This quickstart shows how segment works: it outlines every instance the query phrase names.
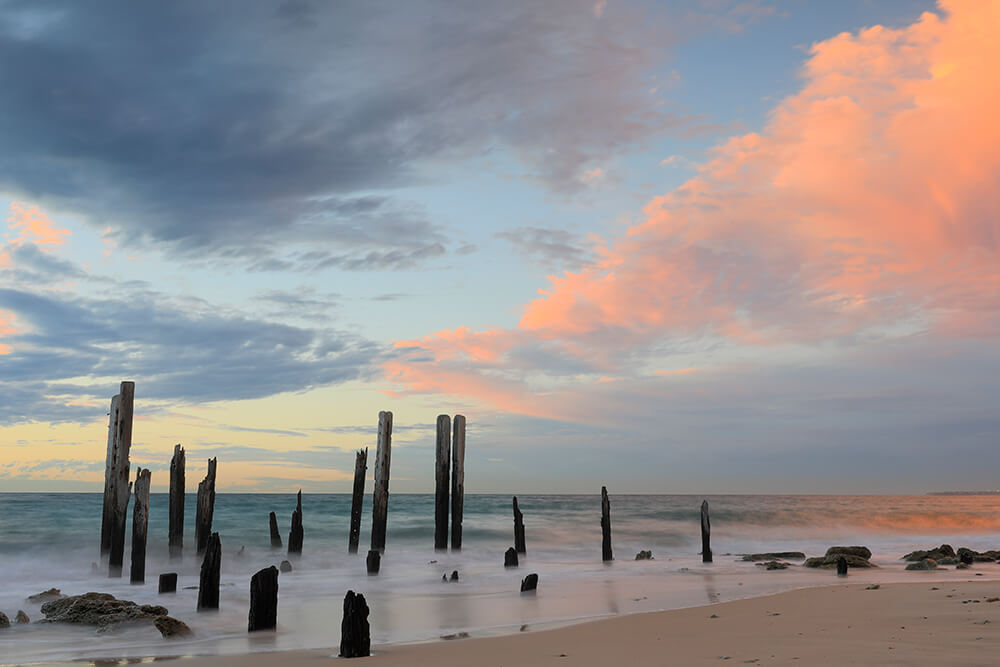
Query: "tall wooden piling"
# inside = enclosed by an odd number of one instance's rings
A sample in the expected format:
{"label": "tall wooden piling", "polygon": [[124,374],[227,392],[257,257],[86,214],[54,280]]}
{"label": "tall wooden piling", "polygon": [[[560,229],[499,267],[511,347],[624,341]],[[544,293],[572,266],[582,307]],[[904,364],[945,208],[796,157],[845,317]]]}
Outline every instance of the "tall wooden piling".
{"label": "tall wooden piling", "polygon": [[710,533],[711,531],[709,513],[709,505],[707,500],[703,500],[701,507],[701,523],[702,553],[703,563],[713,563],[713,556],[710,544]]}
{"label": "tall wooden piling", "polygon": [[453,550],[460,550],[462,546],[462,528],[464,501],[464,464],[466,433],[466,418],[462,415],[455,415],[453,422],[452,455],[451,504],[451,545]]}
{"label": "tall wooden piling", "polygon": [[105,556],[110,552],[111,542],[112,510],[114,494],[115,472],[117,433],[117,425],[120,402],[120,395],[116,394],[111,400],[109,415],[109,421],[106,460],[106,464],[101,536],[101,555]]}
{"label": "tall wooden piling", "polygon": [[168,547],[170,559],[182,557],[183,547],[184,519],[185,484],[185,455],[184,448],[178,443],[175,447],[170,466]]}
{"label": "tall wooden piling", "polygon": [[252,576],[250,584],[250,604],[248,624],[248,632],[271,629],[276,629],[278,593],[278,570],[273,565],[259,571]]}
{"label": "tall wooden piling", "polygon": [[360,539],[364,492],[367,464],[368,449],[357,450],[351,512],[349,535],[349,553],[357,553]]}
{"label": "tall wooden piling", "polygon": [[345,596],[341,631],[340,656],[344,658],[365,657],[370,655],[370,626],[368,618],[370,612],[363,595],[349,590]]}
{"label": "tall wooden piling", "polygon": [[514,531],[514,547],[517,553],[523,554],[526,553],[524,525],[523,524],[523,513],[519,510],[517,498],[515,495],[513,501]]}
{"label": "tall wooden piling", "polygon": [[378,437],[374,478],[373,513],[371,539],[371,549],[381,552],[385,549],[391,454],[392,415],[391,411],[383,411],[379,413]]}
{"label": "tall wooden piling", "polygon": [[201,555],[205,552],[212,530],[214,508],[217,459],[213,458],[208,460],[206,477],[199,483],[197,494],[195,536],[196,540],[197,554]]}
{"label": "tall wooden piling", "polygon": [[448,549],[449,489],[449,470],[451,463],[451,418],[447,415],[438,415],[436,429],[436,453],[435,476],[436,485],[435,502],[435,549],[440,550]]}
{"label": "tall wooden piling", "polygon": [[110,533],[109,576],[118,578],[122,575],[128,505],[131,489],[129,455],[132,437],[132,430],[134,395],[134,382],[124,381],[120,386],[118,408],[116,412],[113,458],[113,485],[110,512]]}
{"label": "tall wooden piling", "polygon": [[300,555],[302,551],[304,533],[302,519],[302,493],[299,489],[297,496],[297,503],[296,508],[292,514],[290,531],[288,541],[288,555],[293,554]]}
{"label": "tall wooden piling", "polygon": [[134,490],[130,583],[135,584],[142,584],[145,580],[145,567],[148,521],[148,513],[151,476],[151,471],[140,467],[137,472]]}
{"label": "tall wooden piling", "polygon": [[275,512],[271,511],[269,517],[270,538],[271,548],[282,548],[282,540],[280,536],[277,520]]}
{"label": "tall wooden piling", "polygon": [[217,532],[212,532],[207,540],[204,554],[204,558],[201,566],[197,607],[197,611],[219,608],[219,598],[221,567],[221,541]]}
{"label": "tall wooden piling", "polygon": [[609,561],[613,560],[611,536],[610,503],[606,487],[602,486],[601,494],[602,498],[602,514],[601,518],[602,538],[602,557],[603,561]]}

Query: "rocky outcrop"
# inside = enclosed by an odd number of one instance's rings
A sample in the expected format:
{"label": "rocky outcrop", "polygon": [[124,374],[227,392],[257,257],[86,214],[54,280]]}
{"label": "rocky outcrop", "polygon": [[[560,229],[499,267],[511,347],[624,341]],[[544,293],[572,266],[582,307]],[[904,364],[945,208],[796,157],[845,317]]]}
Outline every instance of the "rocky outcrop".
{"label": "rocky outcrop", "polygon": [[164,638],[175,638],[192,636],[193,632],[183,621],[164,615],[158,617],[153,620],[154,625]]}
{"label": "rocky outcrop", "polygon": [[37,603],[41,603],[66,598],[67,596],[61,593],[60,589],[50,588],[51,589],[28,597],[26,601]]}
{"label": "rocky outcrop", "polygon": [[10,627],[10,621],[8,617],[0,610],[0,629],[5,629]]}
{"label": "rocky outcrop", "polygon": [[754,564],[759,567],[763,567],[767,570],[776,570],[787,569],[790,564],[777,560],[772,560],[764,562],[758,562]]}
{"label": "rocky outcrop", "polygon": [[751,554],[742,554],[742,560],[747,562],[770,561],[779,559],[790,560],[803,560],[807,557],[803,552],[791,551],[784,552],[774,552]]}
{"label": "rocky outcrop", "polygon": [[30,619],[27,614],[23,610],[19,610],[16,615],[15,619],[15,623],[21,624],[25,624],[30,623]]}
{"label": "rocky outcrop", "polygon": [[996,550],[990,550],[982,552],[978,552],[961,546],[957,551],[956,555],[959,560],[964,563],[981,562],[994,562],[1000,559],[1000,551]]}
{"label": "rocky outcrop", "polygon": [[104,627],[121,623],[145,620],[152,620],[168,614],[168,610],[164,606],[154,605],[139,605],[132,601],[116,599],[112,594],[91,592],[82,595],[66,597],[42,604],[41,611],[46,617],[42,622],[60,622],[89,625]]}
{"label": "rocky outcrop", "polygon": [[827,549],[825,556],[829,557],[833,555],[837,555],[854,556],[868,561],[871,557],[872,553],[867,547],[861,546],[834,546]]}
{"label": "rocky outcrop", "polygon": [[940,565],[963,563],[969,564],[975,562],[994,562],[1000,559],[1000,550],[991,550],[980,552],[961,546],[957,551],[947,544],[943,544],[938,547],[926,550],[916,550],[903,556],[902,560],[909,562],[917,562],[928,558],[934,560]]}
{"label": "rocky outcrop", "polygon": [[924,571],[937,569],[937,562],[929,558],[925,558],[918,561],[909,563],[905,569],[907,570],[920,571]]}
{"label": "rocky outcrop", "polygon": [[279,566],[279,571],[282,573],[287,573],[292,572],[293,568],[291,564],[288,560],[282,560]]}
{"label": "rocky outcrop", "polygon": [[642,550],[635,555],[635,560],[653,560],[653,553],[649,550]]}
{"label": "rocky outcrop", "polygon": [[849,568],[873,568],[877,566],[871,563],[865,558],[858,556],[838,552],[822,557],[815,557],[806,559],[803,565],[810,568],[836,569],[839,558],[843,556]]}
{"label": "rocky outcrop", "polygon": [[950,544],[943,544],[938,547],[926,550],[917,550],[904,555],[902,559],[909,562],[914,562],[929,558],[939,562],[947,558],[956,558],[957,554]]}

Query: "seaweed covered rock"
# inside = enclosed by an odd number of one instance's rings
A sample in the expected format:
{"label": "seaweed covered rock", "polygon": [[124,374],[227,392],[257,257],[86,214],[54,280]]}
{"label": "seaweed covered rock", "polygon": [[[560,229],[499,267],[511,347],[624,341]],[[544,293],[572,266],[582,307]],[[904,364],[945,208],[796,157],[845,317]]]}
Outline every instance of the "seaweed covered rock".
{"label": "seaweed covered rock", "polygon": [[11,624],[9,618],[0,610],[0,629],[9,628]]}
{"label": "seaweed covered rock", "polygon": [[789,566],[789,564],[778,560],[771,560],[764,562],[757,562],[754,564],[758,567],[762,567],[768,570],[778,570],[787,569]]}
{"label": "seaweed covered rock", "polygon": [[168,614],[168,609],[159,605],[139,605],[132,601],[116,599],[112,594],[90,592],[82,595],[66,597],[42,604],[41,611],[46,617],[42,622],[62,622],[87,625],[106,626],[127,622],[155,619]]}
{"label": "seaweed covered rock", "polygon": [[60,589],[50,588],[50,589],[28,597],[26,601],[40,603],[66,598],[67,596],[61,593]]}
{"label": "seaweed covered rock", "polygon": [[821,557],[815,557],[806,559],[803,565],[810,568],[836,569],[839,558],[844,557],[849,568],[873,568],[878,566],[871,563],[865,558],[854,555],[837,552]]}
{"label": "seaweed covered rock", "polygon": [[905,569],[915,571],[924,571],[937,569],[937,563],[932,559],[926,558],[919,561],[909,563]]}
{"label": "seaweed covered rock", "polygon": [[649,550],[641,550],[635,555],[635,560],[653,560],[653,553]]}
{"label": "seaweed covered rock", "polygon": [[872,553],[867,547],[861,546],[833,546],[828,549],[825,555],[828,557],[836,555],[854,556],[868,561],[871,557]]}
{"label": "seaweed covered rock", "polygon": [[961,546],[957,551],[956,555],[959,560],[964,563],[981,562],[994,562],[1000,559],[1000,551],[996,550],[990,550],[982,552],[978,552]]}
{"label": "seaweed covered rock", "polygon": [[773,552],[750,554],[742,554],[742,561],[748,562],[767,561],[771,561],[780,559],[789,560],[803,560],[807,557],[803,552],[791,551]]}
{"label": "seaweed covered rock", "polygon": [[916,550],[903,556],[902,559],[909,562],[914,562],[929,558],[939,562],[947,558],[956,558],[957,554],[950,544],[943,544],[938,547],[926,550]]}
{"label": "seaweed covered rock", "polygon": [[159,630],[164,638],[186,637],[194,635],[189,626],[180,620],[164,615],[154,619],[153,623],[157,630]]}

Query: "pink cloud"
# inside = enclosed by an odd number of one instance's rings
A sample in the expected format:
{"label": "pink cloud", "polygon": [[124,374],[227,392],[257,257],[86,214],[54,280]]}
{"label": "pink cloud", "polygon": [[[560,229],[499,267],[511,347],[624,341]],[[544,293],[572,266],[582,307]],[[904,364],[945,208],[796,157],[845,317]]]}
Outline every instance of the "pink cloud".
{"label": "pink cloud", "polygon": [[13,245],[19,245],[25,241],[31,242],[39,245],[58,245],[64,243],[66,238],[71,233],[66,229],[56,228],[54,224],[46,214],[37,206],[15,201],[11,203],[9,215],[7,219],[9,229],[19,234],[8,242]]}

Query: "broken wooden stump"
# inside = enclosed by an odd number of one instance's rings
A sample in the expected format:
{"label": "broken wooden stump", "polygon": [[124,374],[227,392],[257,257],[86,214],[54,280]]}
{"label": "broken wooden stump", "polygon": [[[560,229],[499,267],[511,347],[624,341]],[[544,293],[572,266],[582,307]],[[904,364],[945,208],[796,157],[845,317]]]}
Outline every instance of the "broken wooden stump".
{"label": "broken wooden stump", "polygon": [[276,629],[278,593],[278,570],[273,565],[259,571],[252,576],[250,584],[250,604],[248,626],[248,632],[271,629]]}
{"label": "broken wooden stump", "polygon": [[185,453],[182,445],[176,444],[170,465],[168,546],[170,559],[182,557],[183,547],[184,519],[185,484]]}
{"label": "broken wooden stump", "polygon": [[112,509],[114,494],[114,485],[117,478],[114,472],[116,467],[117,447],[116,448],[118,430],[117,425],[119,414],[120,394],[112,397],[110,405],[106,460],[105,480],[101,535],[101,547],[100,552],[102,556],[106,555],[110,552],[111,546]]}
{"label": "broken wooden stump", "polygon": [[343,617],[341,629],[340,656],[344,658],[365,657],[370,655],[370,627],[368,619],[370,611],[363,595],[349,590],[345,596],[343,608]]}
{"label": "broken wooden stump", "polygon": [[464,462],[466,438],[466,418],[462,415],[455,415],[453,422],[452,455],[451,504],[451,543],[452,550],[460,550],[462,546],[462,529],[464,502]]}
{"label": "broken wooden stump", "polygon": [[451,463],[451,418],[447,415],[439,415],[437,419],[436,432],[435,489],[435,530],[434,545],[436,550],[445,550],[448,546],[449,489],[449,470]]}
{"label": "broken wooden stump", "polygon": [[128,503],[131,492],[129,454],[132,438],[132,430],[134,399],[134,382],[121,382],[114,424],[112,467],[106,474],[112,476],[112,484],[110,504],[110,530],[109,577],[122,577]]}
{"label": "broken wooden stump", "polygon": [[848,576],[848,563],[846,558],[842,554],[837,561],[837,576]]}
{"label": "broken wooden stump", "polygon": [[369,550],[366,560],[367,573],[370,575],[377,575],[380,570],[381,553],[377,550]]}
{"label": "broken wooden stump", "polygon": [[205,552],[212,530],[214,508],[217,458],[208,459],[206,477],[198,485],[196,509],[196,522],[195,531],[197,554],[201,555]]}
{"label": "broken wooden stump", "polygon": [[140,467],[137,472],[137,476],[134,486],[134,497],[132,535],[130,576],[130,584],[141,584],[145,582],[145,569],[150,485],[151,481],[151,471]]}
{"label": "broken wooden stump", "polygon": [[527,575],[521,582],[520,592],[536,591],[538,580],[538,575],[535,573]]}
{"label": "broken wooden stump", "polygon": [[219,608],[220,579],[221,571],[221,541],[217,532],[213,532],[209,537],[205,549],[204,557],[201,567],[197,607],[198,611]]}
{"label": "broken wooden stump", "polygon": [[272,548],[282,548],[282,540],[279,532],[277,520],[275,512],[271,511],[269,515],[270,543]]}
{"label": "broken wooden stump", "polygon": [[702,549],[702,555],[703,563],[713,563],[713,556],[710,544],[710,533],[711,531],[709,513],[709,506],[707,500],[703,500],[701,507],[701,527]]}
{"label": "broken wooden stump", "polygon": [[517,496],[513,496],[513,503],[514,529],[514,547],[517,553],[522,554],[526,553],[524,525],[523,524],[523,515],[518,506]]}
{"label": "broken wooden stump", "polygon": [[601,518],[602,538],[602,557],[603,561],[609,561],[613,560],[611,537],[610,504],[606,487],[602,486],[601,497],[602,495],[602,514]]}
{"label": "broken wooden stump", "polygon": [[290,531],[288,541],[288,555],[301,555],[304,535],[302,520],[302,493],[299,489],[297,496],[297,503],[296,508],[292,514]]}
{"label": "broken wooden stump", "polygon": [[391,454],[392,413],[388,411],[380,411],[379,416],[377,450],[374,477],[373,508],[373,514],[371,534],[371,549],[381,552],[385,549]]}
{"label": "broken wooden stump", "polygon": [[293,567],[288,560],[282,560],[280,564],[279,569],[281,573],[289,573],[293,571]]}
{"label": "broken wooden stump", "polygon": [[357,451],[351,511],[349,535],[349,553],[357,553],[360,539],[364,492],[368,453],[367,449]]}
{"label": "broken wooden stump", "polygon": [[507,549],[504,555],[504,568],[513,567],[518,567],[518,555],[516,549],[512,547]]}
{"label": "broken wooden stump", "polygon": [[172,572],[170,573],[160,573],[158,581],[158,594],[175,593],[177,588],[177,580],[178,576],[176,572]]}

